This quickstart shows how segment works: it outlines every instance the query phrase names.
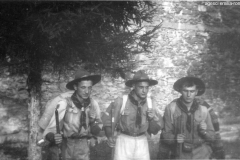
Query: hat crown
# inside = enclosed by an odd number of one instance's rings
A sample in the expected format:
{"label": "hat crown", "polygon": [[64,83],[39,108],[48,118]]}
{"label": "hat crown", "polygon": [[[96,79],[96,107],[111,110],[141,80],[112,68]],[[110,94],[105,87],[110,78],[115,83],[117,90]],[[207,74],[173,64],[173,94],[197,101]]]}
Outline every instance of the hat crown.
{"label": "hat crown", "polygon": [[198,91],[197,96],[199,96],[203,94],[204,94],[205,90],[205,85],[203,81],[199,78],[190,76],[186,76],[188,77],[184,77],[179,79],[174,83],[173,88],[175,90],[179,92],[181,92],[182,85],[187,81],[190,81],[194,83],[198,88],[197,87]]}
{"label": "hat crown", "polygon": [[86,77],[90,75],[90,73],[85,70],[81,69],[80,69],[76,71],[75,75],[75,79],[83,78]]}
{"label": "hat crown", "polygon": [[74,80],[71,81],[67,83],[66,88],[71,89],[69,90],[74,90],[74,84],[75,84],[80,81],[83,80],[90,80],[92,81],[92,85],[94,85],[100,81],[101,80],[101,76],[99,75],[91,75],[90,73],[83,69],[79,69],[75,72],[75,76]]}
{"label": "hat crown", "polygon": [[136,72],[134,76],[133,75],[133,80],[140,80],[149,79],[149,77],[143,70],[139,70],[141,71]]}
{"label": "hat crown", "polygon": [[137,71],[134,75],[132,79],[125,82],[125,85],[129,87],[132,87],[133,84],[137,82],[141,82],[145,81],[149,83],[150,86],[156,85],[158,82],[155,80],[150,79],[148,75],[146,74],[144,70],[140,70],[138,71]]}

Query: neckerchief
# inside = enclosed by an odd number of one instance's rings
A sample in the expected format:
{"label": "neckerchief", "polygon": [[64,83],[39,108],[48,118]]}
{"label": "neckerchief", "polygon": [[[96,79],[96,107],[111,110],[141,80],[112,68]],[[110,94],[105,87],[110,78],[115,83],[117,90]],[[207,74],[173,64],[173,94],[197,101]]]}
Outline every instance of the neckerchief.
{"label": "neckerchief", "polygon": [[131,102],[132,103],[137,106],[137,110],[136,119],[135,125],[136,127],[140,127],[142,122],[142,115],[141,117],[142,113],[142,109],[141,105],[142,106],[146,103],[146,99],[143,100],[139,102],[135,99],[133,95],[135,94],[132,90],[131,93],[129,95],[129,99]]}
{"label": "neckerchief", "polygon": [[187,116],[186,127],[189,132],[191,132],[191,115],[193,115],[198,108],[198,102],[197,104],[196,100],[194,100],[191,107],[189,111],[188,110],[186,106],[182,101],[182,97],[181,96],[178,100],[177,98],[177,104],[181,110],[187,114]]}
{"label": "neckerchief", "polygon": [[87,99],[82,101],[81,103],[77,97],[77,93],[75,91],[74,93],[71,97],[72,101],[77,108],[81,110],[80,123],[80,130],[83,126],[86,130],[87,126],[86,121],[86,113],[85,111],[87,106],[89,106],[90,102],[90,98]]}

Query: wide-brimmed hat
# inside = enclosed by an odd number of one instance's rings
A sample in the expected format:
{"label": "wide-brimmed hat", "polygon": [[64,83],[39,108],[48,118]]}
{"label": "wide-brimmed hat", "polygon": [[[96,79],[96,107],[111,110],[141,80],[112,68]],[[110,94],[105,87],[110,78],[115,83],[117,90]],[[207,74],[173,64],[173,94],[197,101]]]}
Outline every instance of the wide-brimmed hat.
{"label": "wide-brimmed hat", "polygon": [[155,80],[149,78],[147,74],[142,70],[138,70],[140,71],[136,72],[132,79],[125,82],[125,85],[129,87],[132,87],[133,84],[137,82],[148,82],[150,86],[151,86],[155,85],[159,82]]}
{"label": "wide-brimmed hat", "polygon": [[192,82],[197,85],[198,92],[197,96],[198,96],[202,95],[205,91],[205,85],[203,81],[199,78],[195,77],[184,77],[179,79],[174,83],[173,88],[173,89],[179,92],[181,91],[182,87],[182,86],[186,81],[191,82]]}
{"label": "wide-brimmed hat", "polygon": [[85,80],[91,80],[93,84],[94,85],[100,81],[101,80],[101,76],[99,75],[91,75],[90,73],[83,69],[78,69],[75,74],[75,76],[74,80],[71,81],[67,83],[66,88],[70,90],[74,90],[74,86],[73,88],[74,84],[75,84],[80,81]]}

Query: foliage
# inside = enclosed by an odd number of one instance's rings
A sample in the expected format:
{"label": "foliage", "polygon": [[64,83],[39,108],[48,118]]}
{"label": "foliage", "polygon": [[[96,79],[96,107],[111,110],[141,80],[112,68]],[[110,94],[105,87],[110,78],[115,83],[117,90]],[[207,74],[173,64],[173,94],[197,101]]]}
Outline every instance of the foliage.
{"label": "foliage", "polygon": [[12,73],[27,73],[29,75],[29,82],[35,82],[32,85],[41,83],[41,74],[42,70],[52,68],[60,72],[71,69],[84,63],[86,68],[90,70],[99,69],[112,69],[122,67],[126,67],[126,62],[132,53],[138,53],[142,51],[146,51],[151,45],[151,38],[158,26],[146,32],[142,32],[142,22],[150,22],[155,10],[153,2],[147,1],[119,1],[115,2],[111,1],[98,1],[52,2],[35,2],[1,2],[1,9],[0,16],[2,22],[0,26],[0,46],[1,54],[0,52],[1,69],[6,66],[11,68]]}
{"label": "foliage", "polygon": [[153,3],[149,1],[73,1],[69,2],[59,1],[9,1],[0,2],[0,71],[6,68],[10,69],[11,73],[24,74],[28,74],[28,88],[31,98],[28,117],[29,121],[29,132],[28,159],[41,159],[39,148],[35,144],[38,131],[38,127],[37,122],[40,115],[40,108],[42,76],[43,71],[58,71],[58,73],[63,74],[70,70],[76,70],[78,66],[85,66],[86,69],[97,72],[102,69],[107,71],[122,70],[121,68],[125,68],[128,60],[132,54],[136,54],[143,51],[147,51],[151,44],[151,38],[156,30],[159,26],[153,27],[145,32],[142,23],[151,21],[153,15],[155,10]]}
{"label": "foliage", "polygon": [[[192,52],[186,59],[175,59],[175,65],[177,61],[181,65],[185,63],[186,67],[189,63],[188,75],[201,77],[207,85],[206,98],[212,101],[212,106],[216,107],[222,117],[229,115],[239,116],[240,114],[239,100],[240,78],[239,72],[240,68],[239,62],[240,60],[240,56],[239,52],[240,48],[239,44],[240,42],[239,21],[240,13],[239,6],[235,5],[225,5],[233,2],[221,2],[222,3],[227,3],[224,5],[206,5],[215,3],[220,4],[220,2],[199,2],[186,2],[172,3],[172,6],[171,10],[166,7],[171,14],[168,15],[172,22],[178,22],[196,25],[197,24],[203,24],[206,30],[203,32],[199,31],[186,33],[189,38],[183,37],[180,38],[185,39],[189,46],[187,50]],[[196,57],[193,53],[198,53]],[[191,63],[189,62],[195,60]]]}
{"label": "foliage", "polygon": [[[202,59],[203,63],[202,72],[203,72],[202,77],[208,82],[208,88],[214,89],[214,98],[221,98],[224,102],[226,106],[221,112],[228,112],[235,116],[240,116],[240,108],[238,104],[240,103],[239,98],[240,94],[239,92],[240,86],[239,77],[240,64],[239,66],[240,56],[239,52],[240,48],[239,44],[240,42],[240,34],[238,29],[240,24],[239,21],[240,14],[239,10],[239,6],[229,5],[217,5],[215,6],[206,6],[206,12],[201,13],[201,18],[206,26],[210,26],[214,28],[221,28],[222,33],[215,32],[209,33],[209,36],[206,47],[208,47],[205,54]],[[228,1],[223,3],[229,3]]]}

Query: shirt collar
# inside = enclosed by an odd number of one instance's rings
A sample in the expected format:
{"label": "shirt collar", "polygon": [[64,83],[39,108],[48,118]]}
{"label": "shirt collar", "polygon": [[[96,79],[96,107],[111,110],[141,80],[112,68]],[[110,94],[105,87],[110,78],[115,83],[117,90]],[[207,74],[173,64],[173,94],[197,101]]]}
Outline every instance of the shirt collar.
{"label": "shirt collar", "polygon": [[71,99],[73,103],[77,108],[81,109],[83,106],[85,108],[89,106],[90,102],[90,98],[89,98],[85,100],[85,99],[81,101],[77,98],[77,94],[75,91],[74,93],[71,97]]}

